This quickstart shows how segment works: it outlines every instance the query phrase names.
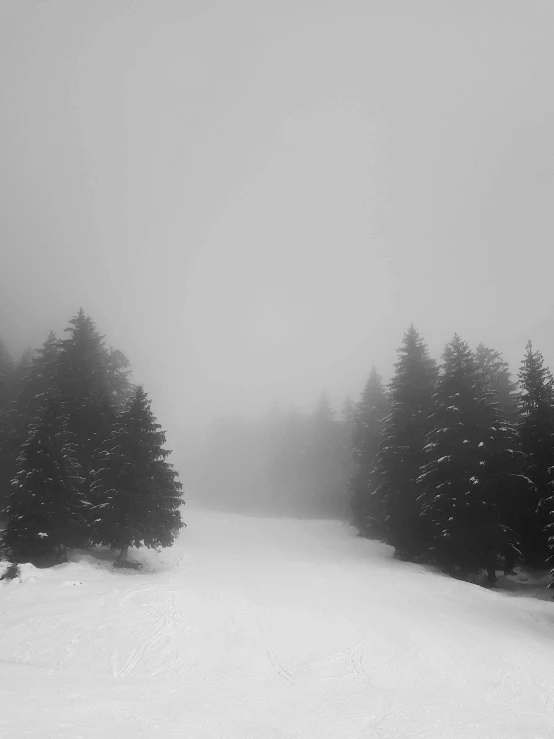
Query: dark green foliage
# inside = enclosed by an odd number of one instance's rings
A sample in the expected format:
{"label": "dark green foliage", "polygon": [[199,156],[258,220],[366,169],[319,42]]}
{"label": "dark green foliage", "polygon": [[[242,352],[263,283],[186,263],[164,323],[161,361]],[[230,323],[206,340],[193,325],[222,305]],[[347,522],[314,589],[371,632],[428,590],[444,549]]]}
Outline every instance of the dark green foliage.
{"label": "dark green foliage", "polygon": [[31,348],[27,348],[14,365],[12,374],[11,393],[11,403],[15,402],[29,374],[33,361],[34,353]]}
{"label": "dark green foliage", "polygon": [[97,451],[110,434],[117,413],[116,392],[114,385],[114,376],[119,380],[120,375],[114,368],[114,362],[104,344],[104,340],[97,330],[95,324],[81,309],[77,316],[70,320],[70,327],[65,330],[70,334],[69,339],[62,340],[57,373],[57,382],[68,413],[70,430],[75,436],[78,458],[86,478],[89,482],[91,471],[95,465]]}
{"label": "dark green foliage", "polygon": [[446,348],[443,358],[443,366],[434,401],[433,428],[428,435],[426,450],[429,460],[423,467],[419,480],[421,513],[426,537],[426,559],[435,562],[449,572],[464,576],[485,569],[492,580],[499,558],[512,558],[516,542],[508,526],[510,500],[526,481],[518,472],[518,455],[514,447],[513,430],[501,416],[498,406],[490,402],[481,370],[467,344],[456,335]]}
{"label": "dark green foliage", "polygon": [[12,387],[12,382],[14,370],[14,362],[4,342],[0,336],[0,409],[6,409],[11,399]]}
{"label": "dark green foliage", "polygon": [[378,455],[376,471],[377,495],[382,499],[385,519],[384,526],[386,541],[394,546],[397,556],[410,559],[418,559],[424,551],[424,534],[420,517],[419,492],[416,481],[420,474],[421,465],[425,463],[426,436],[432,426],[430,418],[438,371],[435,361],[430,358],[425,343],[412,325],[404,337],[395,368],[395,374],[389,386],[390,413],[385,421]]}
{"label": "dark green foliage", "polygon": [[50,333],[42,347],[37,351],[35,356],[30,356],[25,369],[15,401],[16,411],[24,425],[29,425],[40,410],[49,391],[53,386],[58,366],[60,343],[53,332]]}
{"label": "dark green foliage", "polygon": [[18,564],[14,562],[10,562],[4,572],[0,578],[0,580],[12,580],[20,577],[21,573],[20,574],[20,569]]}
{"label": "dark green foliage", "polygon": [[57,368],[59,344],[54,334],[51,333],[41,349],[37,351],[34,358],[30,350],[26,351],[16,366],[15,396],[5,414],[4,423],[4,446],[3,463],[0,473],[0,478],[5,498],[9,491],[10,483],[16,472],[17,460],[22,446],[28,436],[30,427],[36,418],[43,405],[49,391],[52,387]]}
{"label": "dark green foliage", "polygon": [[388,413],[388,399],[380,376],[374,366],[366,383],[360,400],[355,409],[351,441],[354,470],[349,481],[353,522],[362,535],[377,537],[382,536],[384,516],[381,498],[375,494],[375,479],[374,472],[385,418]]}
{"label": "dark green foliage", "polygon": [[517,423],[519,408],[518,410],[519,397],[516,384],[512,379],[508,364],[503,358],[502,354],[495,350],[488,348],[482,343],[477,346],[475,353],[475,359],[481,373],[481,378],[486,390],[490,393],[489,401],[497,404],[502,416],[511,424]]}
{"label": "dark green foliage", "polygon": [[95,502],[93,539],[98,543],[121,549],[124,560],[129,546],[163,547],[171,546],[178,531],[183,526],[179,509],[182,503],[181,485],[177,480],[177,474],[166,460],[170,452],[164,449],[165,435],[151,412],[149,399],[140,385],[135,391],[127,408],[119,413],[111,433],[100,449],[97,468],[93,475],[91,493]]}
{"label": "dark green foliage", "polygon": [[117,408],[123,408],[131,398],[135,389],[129,378],[131,371],[130,362],[121,351],[110,348],[107,360],[108,380],[108,384],[110,388],[113,402]]}
{"label": "dark green foliage", "polygon": [[0,337],[0,506],[9,493],[9,486],[12,456],[9,442],[12,428],[12,423],[9,413],[12,389],[12,383],[14,372],[14,363],[2,339]]}
{"label": "dark green foliage", "polygon": [[67,547],[73,546],[82,537],[86,506],[81,489],[82,480],[79,467],[75,457],[75,447],[67,428],[67,418],[58,391],[51,389],[23,447],[19,457],[17,474],[12,483],[12,491],[3,513],[8,519],[2,540],[2,548],[12,562],[35,562],[45,559],[55,562],[65,560]]}
{"label": "dark green foliage", "polygon": [[554,464],[554,391],[552,374],[544,364],[543,355],[538,351],[533,351],[532,344],[528,342],[525,355],[519,374],[519,380],[521,392],[520,405],[520,420],[518,426],[520,448],[526,458],[525,474],[532,480],[535,489],[522,500],[519,509],[519,524],[522,550],[525,562],[532,566],[543,566],[549,554],[547,527],[550,521],[549,506],[544,503],[551,495],[552,468]]}

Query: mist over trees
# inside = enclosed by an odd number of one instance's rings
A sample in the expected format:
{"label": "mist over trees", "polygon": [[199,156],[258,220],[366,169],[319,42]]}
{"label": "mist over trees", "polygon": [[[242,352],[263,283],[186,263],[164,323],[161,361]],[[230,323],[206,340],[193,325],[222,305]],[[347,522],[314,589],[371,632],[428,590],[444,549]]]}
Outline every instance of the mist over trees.
{"label": "mist over trees", "polygon": [[446,346],[440,362],[431,357],[423,337],[411,325],[402,340],[392,378],[387,385],[373,366],[357,403],[347,398],[341,408],[333,408],[324,392],[309,410],[274,407],[261,418],[226,417],[214,422],[192,472],[199,500],[210,505],[245,513],[338,518],[354,525],[361,536],[379,539],[391,545],[399,559],[433,564],[455,577],[470,578],[483,571],[492,585],[499,567],[509,573],[516,564],[541,568],[548,567],[554,548],[554,382],[541,354],[528,345],[516,383],[501,353],[480,343],[474,350],[457,334]]}
{"label": "mist over trees", "polygon": [[165,436],[150,409],[150,401],[143,388],[131,385],[129,360],[119,351],[107,347],[93,320],[81,310],[69,322],[66,338],[59,340],[52,332],[36,353],[29,350],[15,363],[0,341],[0,470],[0,515],[6,522],[0,545],[3,554],[14,563],[28,561],[54,564],[66,560],[68,549],[99,544],[120,549],[119,564],[125,564],[129,546],[157,547],[170,545],[183,524],[180,517],[181,489],[177,474],[166,460],[170,452],[164,448]]}
{"label": "mist over trees", "polygon": [[[508,572],[517,564],[541,568],[549,567],[554,551],[554,382],[541,354],[528,343],[516,385],[501,354],[481,344],[474,351],[457,335],[447,344],[439,367],[429,355],[424,341],[412,325],[404,337],[394,375],[387,389],[388,414],[368,412],[363,429],[364,438],[373,440],[364,448],[357,430],[351,439],[356,470],[350,479],[352,521],[361,535],[377,538],[393,546],[398,558],[435,565],[455,577],[468,578],[486,571],[488,582],[494,584],[498,568]],[[358,406],[362,409],[370,387],[379,394],[374,369]],[[369,518],[359,511],[371,511]]]}
{"label": "mist over trees", "polygon": [[346,400],[340,413],[333,409],[326,395],[322,394],[311,412],[293,408],[285,409],[275,406],[263,418],[253,419],[227,417],[219,419],[212,424],[203,449],[191,474],[202,502],[215,507],[249,513],[311,517],[344,518],[348,516],[349,506],[347,483],[352,468],[350,442],[353,419],[353,407],[350,401]]}
{"label": "mist over trees", "polygon": [[[248,514],[344,519],[362,535],[390,543],[399,559],[433,564],[455,577],[469,578],[483,571],[492,585],[499,567],[508,572],[517,564],[538,568],[548,567],[554,551],[554,379],[541,354],[528,342],[516,383],[501,353],[480,343],[474,350],[457,334],[448,343],[439,363],[431,357],[423,337],[411,325],[402,339],[392,378],[386,384],[373,366],[357,402],[347,398],[336,407],[323,391],[308,410],[275,405],[260,418],[226,417],[213,421],[202,448],[187,471],[200,503]],[[70,320],[63,339],[50,334],[40,349],[14,360],[0,340],[0,500],[6,521],[3,548],[13,560],[29,557],[64,560],[70,547],[96,544],[119,549],[122,563],[130,546],[169,546],[180,528],[181,485],[166,458],[165,437],[152,414],[145,390],[131,385],[129,360],[120,352],[108,347],[91,318],[81,311]]]}

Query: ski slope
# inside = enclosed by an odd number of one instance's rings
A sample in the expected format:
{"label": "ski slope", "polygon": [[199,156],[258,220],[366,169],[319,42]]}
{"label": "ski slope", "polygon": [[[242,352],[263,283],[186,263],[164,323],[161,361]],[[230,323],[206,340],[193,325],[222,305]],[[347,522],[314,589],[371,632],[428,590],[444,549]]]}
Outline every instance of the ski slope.
{"label": "ski slope", "polygon": [[113,555],[76,554],[73,562],[47,570],[23,566],[22,581],[0,582],[0,738],[40,737],[46,739],[158,739],[283,739],[288,738],[471,739],[551,739],[554,735],[554,603],[496,593],[393,560],[389,547],[357,538],[351,528],[337,522],[253,518],[186,507],[187,527],[174,547],[159,554],[141,550],[131,554],[145,565],[142,571],[112,570]]}

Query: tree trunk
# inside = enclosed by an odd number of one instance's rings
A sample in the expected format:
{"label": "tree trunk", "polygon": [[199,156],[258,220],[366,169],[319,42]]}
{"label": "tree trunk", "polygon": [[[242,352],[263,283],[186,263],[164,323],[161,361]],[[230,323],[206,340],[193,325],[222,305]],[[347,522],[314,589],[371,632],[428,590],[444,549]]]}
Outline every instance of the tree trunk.
{"label": "tree trunk", "polygon": [[487,576],[486,580],[488,585],[492,585],[496,584],[497,581],[495,568],[493,567],[488,567],[487,570]]}
{"label": "tree trunk", "polygon": [[121,563],[125,563],[127,560],[129,545],[127,545],[122,547],[119,555],[117,559],[117,562],[121,564]]}

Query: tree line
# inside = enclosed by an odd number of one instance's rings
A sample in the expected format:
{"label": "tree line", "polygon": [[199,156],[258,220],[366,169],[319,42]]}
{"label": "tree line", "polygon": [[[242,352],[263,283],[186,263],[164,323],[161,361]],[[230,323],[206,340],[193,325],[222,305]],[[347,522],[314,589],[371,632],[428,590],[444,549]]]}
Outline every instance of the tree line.
{"label": "tree line", "polygon": [[398,557],[415,562],[432,563],[453,576],[464,578],[485,571],[489,582],[494,583],[498,567],[510,572],[517,563],[536,568],[546,567],[554,554],[554,382],[541,354],[528,342],[516,385],[511,378],[509,367],[500,353],[481,344],[473,351],[457,334],[446,346],[440,366],[430,357],[424,341],[412,325],[403,339],[393,377],[387,389],[375,369],[371,372],[355,411],[353,441],[354,470],[349,481],[353,521],[362,535],[382,540],[393,546]]}
{"label": "tree line", "polygon": [[205,440],[203,451],[197,459],[190,459],[188,473],[203,502],[220,508],[255,514],[287,515],[301,517],[346,518],[349,510],[347,483],[352,468],[350,442],[354,415],[354,404],[347,398],[338,414],[333,408],[327,394],[322,393],[313,409],[305,411],[297,408],[275,406],[260,418],[246,418],[238,416],[227,416],[214,421]]}
{"label": "tree line", "polygon": [[397,557],[406,560],[433,564],[454,577],[469,578],[483,571],[493,584],[498,568],[510,572],[517,563],[534,568],[547,568],[554,551],[554,381],[541,353],[528,342],[516,382],[500,352],[481,344],[473,350],[457,335],[447,344],[440,364],[432,358],[422,337],[412,325],[403,338],[392,378],[386,387],[376,369],[372,368],[358,403],[354,404],[347,398],[339,414],[333,410],[325,393],[312,411],[275,408],[259,419],[225,418],[214,425],[195,473],[195,486],[215,505],[247,511],[283,515],[342,518],[354,524],[362,536],[379,539],[393,546]]}
{"label": "tree line", "polygon": [[[499,566],[510,572],[517,563],[538,569],[548,566],[554,553],[554,380],[541,354],[528,342],[516,383],[500,353],[481,344],[473,350],[457,335],[447,344],[440,365],[430,355],[423,339],[412,325],[403,338],[392,378],[387,387],[374,367],[356,405],[347,398],[338,414],[324,392],[311,412],[275,407],[260,419],[224,418],[213,424],[200,459],[189,474],[205,502],[246,512],[346,519],[356,526],[360,534],[393,545],[397,558],[436,565],[452,576],[467,578],[483,570],[492,584]],[[117,548],[124,563],[129,546],[170,546],[180,526],[181,487],[176,473],[166,460],[165,437],[151,411],[147,393],[131,384],[129,363],[121,352],[107,348],[92,319],[81,311],[69,323],[65,340],[50,334],[42,348],[13,362],[0,340],[0,511],[6,522],[2,543],[4,553],[14,561],[63,561],[70,547],[100,545]]]}
{"label": "tree line", "polygon": [[165,435],[152,413],[150,400],[143,387],[131,384],[129,362],[121,352],[107,347],[93,320],[81,310],[69,322],[64,340],[51,333],[37,352],[28,351],[15,363],[0,339],[0,515],[5,523],[0,545],[2,554],[15,565],[21,562],[54,564],[67,560],[68,549],[98,545],[120,550],[117,565],[126,567],[129,546],[168,547],[182,525],[180,510],[182,485],[167,458],[170,452],[164,448]]}

